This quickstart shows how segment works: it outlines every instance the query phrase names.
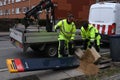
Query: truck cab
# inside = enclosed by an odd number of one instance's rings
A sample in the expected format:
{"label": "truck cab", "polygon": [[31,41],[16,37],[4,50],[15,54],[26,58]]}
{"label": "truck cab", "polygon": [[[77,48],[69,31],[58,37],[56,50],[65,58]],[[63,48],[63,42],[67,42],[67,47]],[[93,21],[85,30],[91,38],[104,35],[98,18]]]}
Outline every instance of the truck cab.
{"label": "truck cab", "polygon": [[120,15],[120,3],[114,2],[100,2],[96,3],[92,5],[91,5],[89,13],[89,23],[94,25],[99,31],[99,33],[100,33],[102,37],[102,41],[105,42],[109,42],[109,36],[112,35],[120,34],[120,17],[119,19]]}

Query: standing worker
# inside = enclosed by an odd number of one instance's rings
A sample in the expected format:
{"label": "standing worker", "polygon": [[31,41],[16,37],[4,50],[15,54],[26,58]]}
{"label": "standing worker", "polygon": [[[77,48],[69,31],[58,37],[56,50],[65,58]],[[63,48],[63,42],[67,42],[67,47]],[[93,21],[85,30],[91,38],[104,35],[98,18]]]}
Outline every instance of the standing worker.
{"label": "standing worker", "polygon": [[58,57],[66,57],[70,54],[73,54],[72,51],[73,40],[74,40],[76,29],[75,23],[73,22],[74,20],[74,16],[72,14],[68,14],[67,19],[60,20],[55,26],[55,30],[59,29],[59,34],[58,38],[59,42],[58,53]]}
{"label": "standing worker", "polygon": [[100,41],[101,37],[98,31],[93,25],[88,23],[89,22],[84,22],[84,23],[80,30],[83,42],[83,45],[84,49],[87,49],[87,47],[91,48],[93,45],[98,52],[100,51]]}

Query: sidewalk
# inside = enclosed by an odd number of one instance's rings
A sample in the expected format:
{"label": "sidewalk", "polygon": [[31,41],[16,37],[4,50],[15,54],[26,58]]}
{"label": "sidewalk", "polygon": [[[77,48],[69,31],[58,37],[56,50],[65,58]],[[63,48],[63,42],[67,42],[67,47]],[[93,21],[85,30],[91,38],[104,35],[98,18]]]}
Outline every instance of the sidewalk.
{"label": "sidewalk", "polygon": [[10,73],[6,70],[7,71],[0,72],[0,79],[5,80],[62,80],[68,78],[77,77],[85,75],[80,71],[76,69],[72,69],[70,70],[55,70],[57,71],[51,70],[46,70],[32,71],[28,72],[14,73]]}

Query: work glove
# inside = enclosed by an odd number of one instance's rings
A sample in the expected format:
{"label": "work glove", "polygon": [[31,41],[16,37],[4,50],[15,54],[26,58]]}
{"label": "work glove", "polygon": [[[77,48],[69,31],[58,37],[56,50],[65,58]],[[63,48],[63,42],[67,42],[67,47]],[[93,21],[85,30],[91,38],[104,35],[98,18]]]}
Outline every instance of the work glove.
{"label": "work glove", "polygon": [[84,39],[86,40],[82,39],[82,45],[84,45],[88,43],[89,41],[89,39]]}
{"label": "work glove", "polygon": [[87,39],[83,40],[84,45],[85,44],[88,44],[89,40],[90,39]]}
{"label": "work glove", "polygon": [[56,27],[55,32],[59,32],[60,31],[60,27]]}
{"label": "work glove", "polygon": [[89,39],[85,39],[85,42],[89,42]]}
{"label": "work glove", "polygon": [[84,39],[86,40],[82,40],[82,45],[83,45],[82,49],[86,50],[87,48],[87,44],[88,46],[89,39]]}
{"label": "work glove", "polygon": [[72,40],[68,43],[73,44],[74,44],[74,41]]}
{"label": "work glove", "polygon": [[93,48],[91,47],[94,46],[94,42],[92,41],[91,40],[89,47],[89,48]]}

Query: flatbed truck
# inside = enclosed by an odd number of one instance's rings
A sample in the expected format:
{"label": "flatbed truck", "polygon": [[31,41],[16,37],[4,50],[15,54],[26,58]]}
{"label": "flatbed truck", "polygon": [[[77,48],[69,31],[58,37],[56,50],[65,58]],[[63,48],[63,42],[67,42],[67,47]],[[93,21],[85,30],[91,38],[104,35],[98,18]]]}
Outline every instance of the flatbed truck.
{"label": "flatbed truck", "polygon": [[[57,56],[58,42],[57,37],[58,39],[58,33],[54,31],[53,26],[54,28],[55,21],[53,20],[56,20],[52,18],[54,18],[53,2],[52,4],[51,0],[42,0],[39,4],[32,9],[27,12],[26,11],[25,17],[23,21],[24,21],[24,23],[20,23],[16,24],[13,28],[10,28],[10,39],[13,45],[17,46],[15,47],[20,47],[23,51],[23,53],[25,53],[29,47],[33,50],[38,52],[43,51],[45,51],[45,54],[48,56],[52,57]],[[38,13],[39,15],[40,11],[45,10],[46,8],[46,19],[47,23],[46,23],[47,25],[43,27],[41,27],[41,26],[37,24],[37,21],[39,20]],[[76,42],[80,40],[79,31],[79,29],[76,33],[75,40]],[[36,21],[34,25],[31,25],[29,19],[31,19],[32,16],[35,20]],[[51,11],[50,13],[48,12]],[[50,19],[49,17],[50,14]]]}

